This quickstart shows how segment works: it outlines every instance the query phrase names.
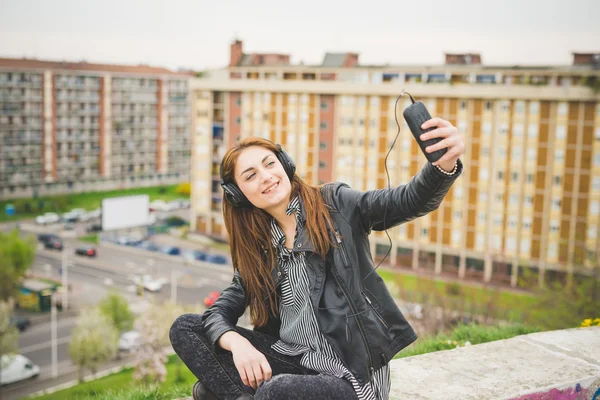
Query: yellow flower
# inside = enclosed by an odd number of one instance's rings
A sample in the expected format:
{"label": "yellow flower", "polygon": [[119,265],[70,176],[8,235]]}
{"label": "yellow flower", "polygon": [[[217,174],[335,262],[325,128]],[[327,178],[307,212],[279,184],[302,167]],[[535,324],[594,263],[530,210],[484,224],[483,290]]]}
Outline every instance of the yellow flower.
{"label": "yellow flower", "polygon": [[588,327],[592,326],[592,319],[586,319],[581,323],[580,327]]}
{"label": "yellow flower", "polygon": [[593,321],[594,325],[596,326],[600,326],[600,318],[595,318]]}

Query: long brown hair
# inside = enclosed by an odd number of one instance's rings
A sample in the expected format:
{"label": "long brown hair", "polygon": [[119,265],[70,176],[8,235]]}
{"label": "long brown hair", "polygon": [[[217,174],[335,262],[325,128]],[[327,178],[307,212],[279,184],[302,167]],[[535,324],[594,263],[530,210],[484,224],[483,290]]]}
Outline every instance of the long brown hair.
{"label": "long brown hair", "polygon": [[[238,271],[243,281],[252,324],[260,327],[267,323],[269,315],[279,315],[276,292],[271,273],[277,262],[275,249],[271,240],[271,221],[273,217],[265,211],[256,207],[235,207],[228,202],[223,192],[223,213],[225,225],[230,237],[230,244],[233,268]],[[327,231],[327,223],[331,226],[330,214],[323,200],[319,187],[308,185],[295,174],[291,180],[291,198],[299,195],[303,201],[306,220],[306,227],[316,252],[324,259],[332,244]],[[242,140],[227,152],[223,158],[221,175],[225,182],[235,182],[234,175],[235,166],[240,153],[245,149],[252,146],[262,147],[276,154],[278,149],[274,143],[258,137],[250,137]],[[268,294],[268,303],[264,300]]]}

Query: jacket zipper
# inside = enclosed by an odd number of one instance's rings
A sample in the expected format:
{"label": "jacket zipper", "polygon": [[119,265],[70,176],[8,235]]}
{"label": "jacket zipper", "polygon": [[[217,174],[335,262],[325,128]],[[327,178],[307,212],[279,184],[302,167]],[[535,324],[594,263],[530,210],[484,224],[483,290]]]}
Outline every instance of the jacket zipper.
{"label": "jacket zipper", "polygon": [[369,362],[369,381],[371,381],[374,375],[374,371],[372,359],[372,354],[370,349],[366,340],[366,335],[362,326],[362,324],[358,318],[356,318],[357,313],[352,302],[351,302],[348,294],[347,294],[345,289],[338,279],[338,275],[337,271],[334,275],[338,285],[342,291],[349,305],[356,320],[358,327],[363,339],[364,344],[368,354]]}
{"label": "jacket zipper", "polygon": [[350,265],[346,251],[343,241],[341,240],[341,236],[338,231],[339,230],[335,230],[335,234],[336,240],[338,244],[341,248],[342,257],[344,265],[347,269]]}
{"label": "jacket zipper", "polygon": [[389,329],[389,325],[387,324],[383,318],[383,317],[373,305],[373,304],[369,297],[363,292],[363,295],[368,303],[371,309],[375,314],[380,321],[386,328],[387,329]]}

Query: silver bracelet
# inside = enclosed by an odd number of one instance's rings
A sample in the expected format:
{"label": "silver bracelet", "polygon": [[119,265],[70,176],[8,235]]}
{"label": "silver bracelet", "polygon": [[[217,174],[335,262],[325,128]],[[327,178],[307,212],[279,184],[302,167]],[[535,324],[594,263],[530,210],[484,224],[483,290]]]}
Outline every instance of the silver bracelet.
{"label": "silver bracelet", "polygon": [[456,172],[458,167],[458,163],[456,160],[454,167],[451,172],[446,171],[439,166],[439,164],[437,165],[435,165],[439,171],[448,176],[453,176]]}

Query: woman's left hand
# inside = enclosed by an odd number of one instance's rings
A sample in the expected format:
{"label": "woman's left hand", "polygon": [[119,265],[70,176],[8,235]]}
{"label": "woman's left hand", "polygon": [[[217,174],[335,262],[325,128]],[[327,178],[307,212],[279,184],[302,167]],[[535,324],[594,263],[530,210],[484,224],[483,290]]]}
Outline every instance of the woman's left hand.
{"label": "woman's left hand", "polygon": [[432,118],[421,125],[422,129],[426,129],[437,126],[437,129],[428,132],[421,135],[421,140],[426,140],[434,138],[443,138],[439,142],[426,148],[428,153],[447,148],[447,152],[437,161],[432,164],[437,165],[448,172],[452,171],[457,161],[465,151],[465,146],[463,136],[450,122],[440,118]]}

